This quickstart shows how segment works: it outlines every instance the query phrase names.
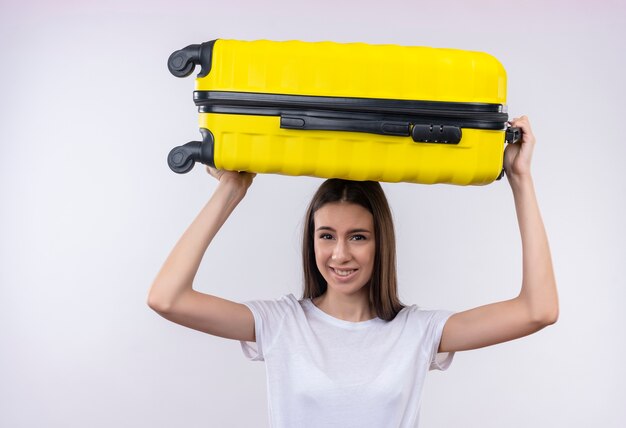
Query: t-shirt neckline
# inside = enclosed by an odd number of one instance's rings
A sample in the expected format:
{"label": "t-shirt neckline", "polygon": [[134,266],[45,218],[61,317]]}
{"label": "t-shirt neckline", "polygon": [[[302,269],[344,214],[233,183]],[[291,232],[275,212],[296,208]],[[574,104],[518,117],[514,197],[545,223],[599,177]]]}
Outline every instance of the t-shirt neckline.
{"label": "t-shirt neckline", "polygon": [[377,317],[368,320],[355,322],[340,319],[326,313],[315,305],[310,298],[303,300],[303,302],[309,313],[316,317],[316,318],[339,327],[350,329],[359,329],[368,327],[372,325],[378,324],[385,321]]}

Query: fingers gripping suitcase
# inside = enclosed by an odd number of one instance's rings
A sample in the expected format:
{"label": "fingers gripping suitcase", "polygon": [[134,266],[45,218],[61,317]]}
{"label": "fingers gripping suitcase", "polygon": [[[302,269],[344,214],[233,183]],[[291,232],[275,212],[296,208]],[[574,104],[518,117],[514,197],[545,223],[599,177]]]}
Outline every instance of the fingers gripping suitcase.
{"label": "fingers gripping suitcase", "polygon": [[219,39],[173,52],[168,61],[168,69],[177,77],[186,77],[200,64],[194,99],[199,111],[199,125],[203,139],[174,148],[168,156],[168,163],[173,172],[186,173],[198,162],[227,170],[392,182],[470,184],[486,184],[498,179],[502,171],[505,138],[512,143],[519,131],[506,128],[506,74],[501,64],[493,57],[484,53],[457,50],[389,45],[368,45],[363,43],[243,41]]}

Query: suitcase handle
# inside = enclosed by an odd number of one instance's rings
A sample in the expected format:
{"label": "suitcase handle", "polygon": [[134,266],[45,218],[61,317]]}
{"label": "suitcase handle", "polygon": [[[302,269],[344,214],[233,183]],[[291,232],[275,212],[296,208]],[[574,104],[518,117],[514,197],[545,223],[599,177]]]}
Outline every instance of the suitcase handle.
{"label": "suitcase handle", "polygon": [[214,160],[214,141],[212,133],[207,128],[200,128],[203,137],[203,141],[192,141],[180,146],[175,147],[169,152],[167,160],[169,168],[176,173],[183,174],[189,172],[194,166],[196,162],[215,167]]}
{"label": "suitcase handle", "polygon": [[404,136],[409,136],[409,122],[367,120],[333,119],[310,116],[285,116],[281,115],[280,127],[284,129],[315,130],[327,130],[342,131],[361,132],[385,135]]}
{"label": "suitcase handle", "polygon": [[457,144],[461,141],[462,132],[460,127],[444,125],[430,125],[416,124],[412,126],[409,122],[377,120],[351,119],[341,119],[323,118],[311,116],[286,116],[281,115],[280,127],[284,129],[315,130],[327,130],[357,132],[396,136],[411,136],[415,142],[451,144]]}
{"label": "suitcase handle", "polygon": [[[521,129],[518,127],[509,127],[506,129],[505,136],[505,142],[508,144],[514,144],[518,142],[521,137]],[[498,177],[495,179],[498,181],[502,179],[505,173],[504,168],[503,168],[500,173]]]}
{"label": "suitcase handle", "polygon": [[190,45],[180,50],[173,52],[168,59],[167,65],[169,70],[174,76],[182,78],[188,76],[193,72],[196,65],[201,65],[201,70],[197,77],[199,78],[207,76],[211,69],[213,48],[216,40],[205,42],[206,43]]}
{"label": "suitcase handle", "polygon": [[521,129],[518,127],[509,127],[506,129],[505,136],[505,142],[509,144],[513,144],[517,142],[521,137]]}

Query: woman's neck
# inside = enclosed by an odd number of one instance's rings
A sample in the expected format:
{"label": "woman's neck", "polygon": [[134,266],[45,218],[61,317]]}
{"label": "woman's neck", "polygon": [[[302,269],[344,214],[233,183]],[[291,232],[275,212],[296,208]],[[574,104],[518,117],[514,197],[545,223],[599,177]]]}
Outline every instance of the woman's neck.
{"label": "woman's neck", "polygon": [[338,293],[333,293],[328,291],[322,295],[312,299],[312,302],[321,310],[329,315],[342,320],[353,322],[357,322],[366,321],[375,318],[375,311],[369,306],[368,289],[364,289],[357,295],[346,295]]}

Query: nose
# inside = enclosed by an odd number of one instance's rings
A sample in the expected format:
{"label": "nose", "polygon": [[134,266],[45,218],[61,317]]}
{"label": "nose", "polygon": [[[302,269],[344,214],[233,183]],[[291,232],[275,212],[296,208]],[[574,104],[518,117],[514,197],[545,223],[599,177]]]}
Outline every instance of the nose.
{"label": "nose", "polygon": [[342,240],[338,240],[336,244],[333,249],[331,257],[334,262],[342,263],[350,260],[351,256],[347,243]]}

